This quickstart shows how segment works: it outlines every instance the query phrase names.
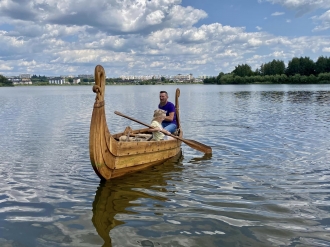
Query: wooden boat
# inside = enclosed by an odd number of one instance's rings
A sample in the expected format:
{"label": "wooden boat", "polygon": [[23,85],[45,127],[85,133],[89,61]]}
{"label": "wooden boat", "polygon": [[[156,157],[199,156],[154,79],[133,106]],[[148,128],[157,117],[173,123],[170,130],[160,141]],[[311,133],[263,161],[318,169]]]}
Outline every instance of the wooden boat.
{"label": "wooden boat", "polygon": [[[92,91],[96,93],[96,96],[91,121],[89,146],[91,163],[96,174],[102,179],[108,180],[117,177],[155,165],[160,164],[179,153],[181,149],[181,140],[175,139],[164,141],[119,141],[120,136],[132,136],[147,133],[148,128],[133,130],[128,126],[123,132],[115,134],[111,134],[106,123],[104,95],[105,93],[105,79],[106,77],[104,69],[100,64],[95,67],[95,84]],[[179,107],[179,103],[178,99],[180,95],[180,90],[176,89],[175,102],[177,119],[179,132],[177,137],[182,138],[183,133],[180,127]]]}

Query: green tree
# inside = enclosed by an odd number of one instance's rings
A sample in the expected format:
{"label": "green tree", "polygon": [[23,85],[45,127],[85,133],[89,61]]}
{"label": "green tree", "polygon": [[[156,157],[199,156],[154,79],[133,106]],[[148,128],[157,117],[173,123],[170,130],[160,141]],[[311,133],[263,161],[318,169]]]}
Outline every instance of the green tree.
{"label": "green tree", "polygon": [[296,74],[294,75],[289,77],[290,82],[296,84],[302,83],[301,82],[300,80],[301,78],[300,74]]}
{"label": "green tree", "polygon": [[272,79],[272,83],[278,84],[282,82],[280,82],[281,80],[281,75],[277,74],[273,75]]}
{"label": "green tree", "polygon": [[287,83],[288,82],[288,78],[287,75],[283,74],[282,73],[280,80],[281,83]]}
{"label": "green tree", "polygon": [[244,78],[240,76],[234,76],[233,83],[236,84],[243,84],[244,82]]}
{"label": "green tree", "polygon": [[326,73],[330,72],[330,58],[321,56],[321,57],[318,58],[315,64],[315,72],[317,75],[321,73]]}
{"label": "green tree", "polygon": [[307,82],[308,84],[312,84],[317,83],[317,77],[316,76],[312,74],[313,75],[311,75],[307,78]]}
{"label": "green tree", "polygon": [[265,75],[263,78],[263,82],[266,83],[270,83],[272,79],[272,76],[268,75]]}
{"label": "green tree", "polygon": [[263,76],[264,75],[280,75],[285,73],[285,65],[284,61],[276,60],[274,58],[274,60],[268,63],[264,64],[261,67]]}
{"label": "green tree", "polygon": [[259,75],[264,75],[265,71],[264,68],[264,64],[261,64],[259,71],[258,69],[255,71],[256,73],[259,72]]}
{"label": "green tree", "polygon": [[312,60],[308,57],[301,57],[299,58],[295,57],[290,61],[289,61],[286,73],[288,76],[292,76],[296,74],[304,75],[308,76],[312,74],[315,74],[315,64],[313,60]]}
{"label": "green tree", "polygon": [[308,57],[302,57],[298,60],[300,60],[300,75],[303,75],[308,76],[312,74],[315,74],[315,64],[313,60]]}
{"label": "green tree", "polygon": [[285,73],[286,73],[287,76],[292,76],[296,74],[300,73],[300,63],[299,58],[295,57],[293,58],[292,59],[292,60],[288,62],[288,65]]}
{"label": "green tree", "polygon": [[255,83],[259,83],[263,81],[263,76],[259,75],[257,75],[253,77],[253,82]]}
{"label": "green tree", "polygon": [[220,82],[221,77],[225,74],[222,72],[220,72],[216,79],[217,79],[217,83],[221,83]]}
{"label": "green tree", "polygon": [[0,86],[13,86],[12,82],[10,81],[5,77],[1,75],[0,76]]}
{"label": "green tree", "polygon": [[234,75],[232,74],[226,74],[222,76],[220,80],[220,84],[233,84],[234,82]]}
{"label": "green tree", "polygon": [[204,84],[217,84],[217,78],[215,77],[208,77],[210,78],[205,78],[203,81]]}
{"label": "green tree", "polygon": [[237,76],[242,76],[240,77],[249,76],[253,75],[253,72],[251,68],[248,64],[244,64],[236,66],[235,65],[235,69],[231,72]]}
{"label": "green tree", "polygon": [[330,73],[321,73],[318,75],[318,79],[319,83],[329,83],[330,81]]}

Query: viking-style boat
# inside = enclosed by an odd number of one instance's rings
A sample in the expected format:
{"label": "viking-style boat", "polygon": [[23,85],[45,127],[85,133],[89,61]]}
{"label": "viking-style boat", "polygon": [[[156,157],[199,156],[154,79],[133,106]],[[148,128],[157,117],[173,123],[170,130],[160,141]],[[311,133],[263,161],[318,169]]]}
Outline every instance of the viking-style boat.
{"label": "viking-style boat", "polygon": [[106,123],[104,95],[105,93],[105,81],[106,75],[103,67],[98,64],[95,68],[95,84],[92,91],[96,93],[96,96],[91,121],[89,146],[91,163],[96,174],[102,179],[107,180],[140,170],[150,166],[160,164],[178,154],[181,148],[181,140],[183,133],[180,127],[179,107],[179,103],[178,99],[180,95],[180,90],[176,89],[175,102],[178,129],[177,137],[171,140],[155,141],[139,138],[137,137],[144,137],[150,135],[147,128],[133,130],[128,126],[123,132],[115,134],[111,134]]}

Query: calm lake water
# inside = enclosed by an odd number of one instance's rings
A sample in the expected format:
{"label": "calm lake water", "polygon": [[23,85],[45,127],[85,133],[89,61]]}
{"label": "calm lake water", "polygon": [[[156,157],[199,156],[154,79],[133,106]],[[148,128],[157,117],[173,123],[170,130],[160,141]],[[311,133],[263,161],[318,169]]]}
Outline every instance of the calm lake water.
{"label": "calm lake water", "polygon": [[10,247],[59,246],[214,246],[330,246],[330,85],[182,85],[150,86],[107,86],[105,95],[107,120],[111,133],[123,131],[126,126],[137,128],[143,127],[114,114],[116,110],[140,120],[149,123],[158,103],[158,92],[166,89],[172,102],[177,86],[181,91],[180,102],[181,120],[185,138],[199,141],[213,147],[213,155],[206,156],[182,143],[182,154],[161,165],[127,176],[102,183],[93,171],[89,158],[89,126],[95,96],[91,86],[59,87],[61,86],[0,88],[0,246]]}

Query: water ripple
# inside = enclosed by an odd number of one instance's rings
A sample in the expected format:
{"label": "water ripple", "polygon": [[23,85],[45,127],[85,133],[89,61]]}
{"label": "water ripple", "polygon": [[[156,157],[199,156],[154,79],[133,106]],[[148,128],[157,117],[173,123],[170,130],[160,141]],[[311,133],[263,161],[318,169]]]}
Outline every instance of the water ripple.
{"label": "water ripple", "polygon": [[[330,161],[329,129],[330,115],[330,87],[326,85],[280,85],[212,86],[190,85],[181,87],[180,105],[182,126],[185,138],[193,139],[212,146],[213,155],[205,155],[182,144],[182,155],[159,166],[106,182],[100,182],[90,166],[88,144],[90,119],[94,97],[90,87],[21,87],[9,89],[0,89],[0,122],[1,126],[0,163],[0,246],[7,246],[330,246]],[[124,130],[125,126],[142,127],[112,114],[117,110],[148,123],[157,103],[160,86],[122,87],[107,87],[106,98],[106,109],[110,131],[115,132]],[[168,92],[174,91],[176,86],[163,86]]]}

